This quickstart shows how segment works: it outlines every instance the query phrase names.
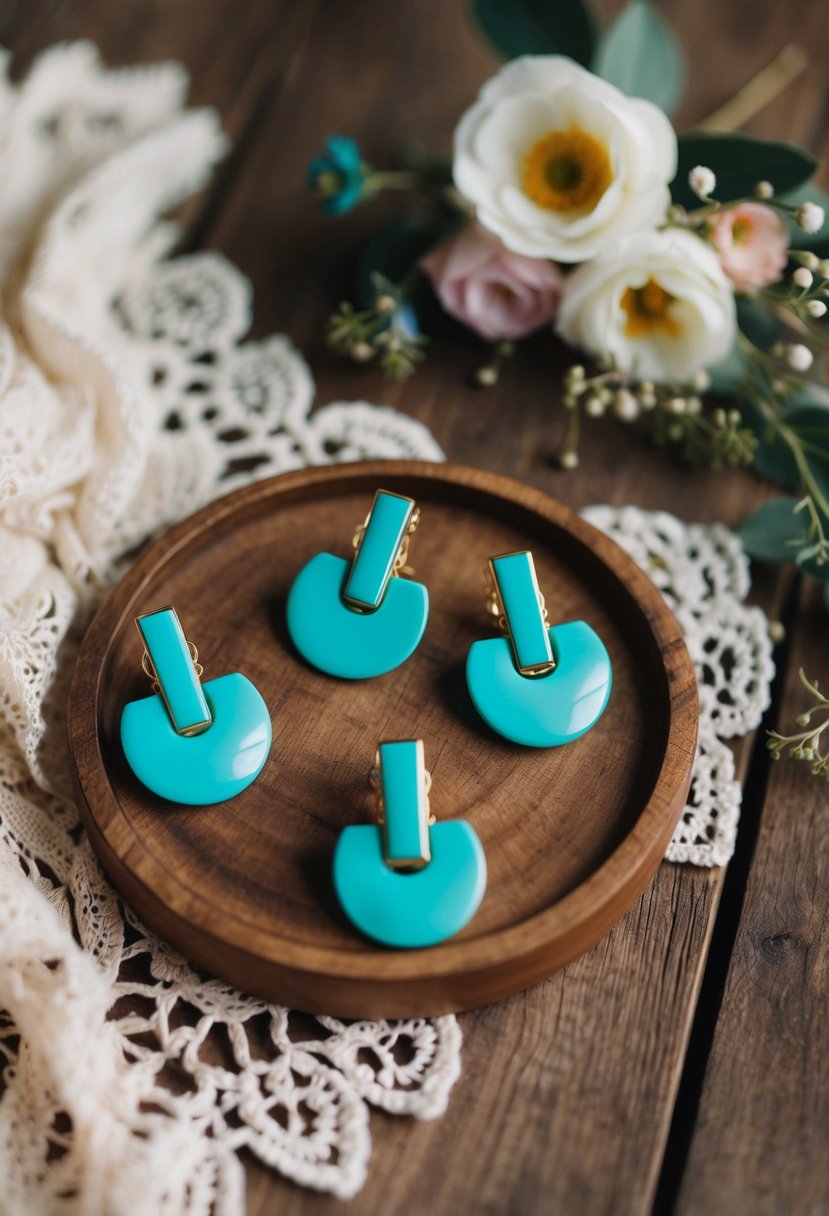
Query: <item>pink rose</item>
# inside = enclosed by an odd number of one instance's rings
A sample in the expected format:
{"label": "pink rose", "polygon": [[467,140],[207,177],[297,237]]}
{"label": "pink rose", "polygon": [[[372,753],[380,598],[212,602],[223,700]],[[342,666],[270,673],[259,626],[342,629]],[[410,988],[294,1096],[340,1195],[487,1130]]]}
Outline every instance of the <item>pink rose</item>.
{"label": "pink rose", "polygon": [[738,291],[750,291],[774,283],[779,279],[786,264],[789,239],[788,228],[782,216],[771,208],[757,203],[747,202],[723,209],[713,220],[711,237],[718,252],[722,267]]}
{"label": "pink rose", "polygon": [[494,237],[475,225],[470,225],[443,243],[419,263],[429,277],[444,310],[484,338],[492,340],[522,338],[544,325],[552,322],[557,314],[563,279],[557,267],[549,260],[532,258],[510,252]]}

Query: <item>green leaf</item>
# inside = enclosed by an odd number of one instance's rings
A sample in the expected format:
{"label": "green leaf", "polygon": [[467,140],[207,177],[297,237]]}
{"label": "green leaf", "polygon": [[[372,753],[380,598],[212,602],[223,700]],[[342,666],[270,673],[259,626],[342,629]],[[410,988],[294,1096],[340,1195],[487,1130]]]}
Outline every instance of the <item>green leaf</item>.
{"label": "green leaf", "polygon": [[362,308],[371,307],[377,293],[372,281],[372,275],[380,274],[394,283],[402,281],[422,257],[450,234],[451,228],[425,224],[408,218],[401,218],[377,230],[359,250],[355,272],[355,298],[358,306]]}
{"label": "green leaf", "polygon": [[[799,554],[810,547],[805,537],[809,527],[809,517],[805,510],[793,515],[792,508],[798,499],[780,499],[763,507],[745,522],[739,531],[746,549],[752,556],[771,561],[797,560]],[[785,424],[799,440],[813,483],[807,487],[829,501],[829,407],[814,404],[801,406],[785,414]],[[789,447],[767,423],[755,456],[755,465],[761,473],[805,493],[807,488]],[[798,562],[800,570],[822,581],[829,581],[829,562],[820,563],[814,556]],[[829,535],[829,516],[813,496],[813,502],[821,520],[824,535]]]}
{"label": "green leaf", "polygon": [[829,388],[813,381],[807,383],[801,388],[789,394],[786,401],[786,410],[790,413],[797,409],[808,406],[817,407],[824,411],[829,411]]}
{"label": "green leaf", "polygon": [[681,99],[684,86],[685,70],[681,48],[670,26],[652,7],[648,0],[631,0],[602,37],[593,67],[594,71],[626,94],[645,98],[658,105],[668,114],[672,113]]}
{"label": "green leaf", "polygon": [[813,202],[825,210],[825,220],[818,232],[811,234],[805,232],[796,225],[792,219],[788,220],[791,235],[790,242],[794,248],[812,250],[820,258],[829,257],[829,196],[811,183],[807,184],[786,194],[781,200],[795,205],[808,201]]}
{"label": "green leaf", "polygon": [[[810,384],[806,389],[792,396],[781,412],[781,419],[799,440],[811,472],[822,493],[829,500],[829,394],[821,385]],[[790,489],[799,489],[803,484],[803,479],[790,447],[774,425],[770,423],[758,405],[749,400],[741,406],[744,419],[758,437],[758,444],[754,457],[754,466],[761,475]]]}
{"label": "green leaf", "polygon": [[797,553],[798,544],[805,532],[805,525],[802,515],[793,513],[798,500],[794,498],[780,498],[764,504],[739,526],[736,531],[749,555],[756,559],[775,563],[793,561]]}
{"label": "green leaf", "polygon": [[782,438],[777,430],[768,420],[758,405],[749,400],[742,403],[741,410],[744,422],[754,432],[758,441],[753,458],[753,465],[759,474],[789,490],[799,490],[801,483],[800,474],[790,448]]}
{"label": "green leaf", "polygon": [[712,169],[718,179],[714,196],[723,203],[752,196],[756,184],[762,180],[770,180],[777,194],[784,194],[798,189],[811,177],[817,166],[817,161],[811,154],[789,143],[768,141],[738,134],[693,132],[679,137],[678,170],[671,187],[673,201],[690,209],[701,205],[688,184],[688,175],[695,166],[704,165]]}
{"label": "green leaf", "polygon": [[592,62],[599,29],[593,11],[584,0],[471,0],[470,8],[474,19],[493,49],[506,60],[525,54],[560,54],[568,56],[585,66]]}
{"label": "green leaf", "polygon": [[829,411],[825,406],[809,405],[792,411],[785,416],[785,423],[799,439],[811,473],[823,496],[829,501]]}
{"label": "green leaf", "polygon": [[737,319],[740,330],[760,351],[768,351],[781,335],[783,328],[780,318],[760,299],[747,296],[736,296]]}
{"label": "green leaf", "polygon": [[712,381],[708,390],[712,395],[729,397],[735,395],[745,380],[748,374],[748,361],[736,341],[729,354],[716,364],[707,369]]}

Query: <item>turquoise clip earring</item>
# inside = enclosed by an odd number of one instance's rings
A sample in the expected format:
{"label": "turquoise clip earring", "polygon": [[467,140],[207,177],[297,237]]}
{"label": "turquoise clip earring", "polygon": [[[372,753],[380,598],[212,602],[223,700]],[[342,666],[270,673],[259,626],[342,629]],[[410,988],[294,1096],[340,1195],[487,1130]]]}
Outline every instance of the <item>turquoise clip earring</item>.
{"label": "turquoise clip earring", "polygon": [[382,675],[404,662],[413,652],[422,638],[428,615],[428,592],[422,584],[396,576],[404,572],[410,538],[418,525],[420,512],[412,499],[383,490],[377,490],[369,516],[354,536],[355,557],[351,563],[330,553],[318,553],[299,572],[288,595],[286,624],[295,647],[311,665],[328,674],[347,679],[361,679]]}
{"label": "turquoise clip earring", "polygon": [[236,672],[200,684],[202,670],[195,647],[186,640],[176,611],[170,606],[135,619],[144,647],[141,667],[153,682],[153,695],[127,704],[121,716],[121,742],[131,770],[148,789],[168,800],[186,805],[204,805],[227,800],[246,788],[261,771],[270,750],[272,735],[270,714],[257,688],[244,676]]}
{"label": "turquoise clip earring", "polygon": [[429,808],[430,775],[425,768],[423,742],[417,740],[380,743],[377,755],[377,767],[372,776],[381,824],[348,826],[338,838],[333,861],[333,882],[340,904],[351,922],[363,933],[387,946],[406,948],[430,947],[454,935],[470,921],[484,896],[487,874],[484,852],[478,836],[469,824],[459,819],[435,823]]}
{"label": "turquoise clip earring", "polygon": [[467,657],[467,684],[476,709],[491,728],[511,741],[533,747],[553,747],[572,741],[589,730],[603,713],[610,694],[612,675],[608,652],[596,632],[582,620],[549,627],[531,552],[524,551],[491,558],[489,564],[492,586],[488,607],[508,636],[473,642]]}

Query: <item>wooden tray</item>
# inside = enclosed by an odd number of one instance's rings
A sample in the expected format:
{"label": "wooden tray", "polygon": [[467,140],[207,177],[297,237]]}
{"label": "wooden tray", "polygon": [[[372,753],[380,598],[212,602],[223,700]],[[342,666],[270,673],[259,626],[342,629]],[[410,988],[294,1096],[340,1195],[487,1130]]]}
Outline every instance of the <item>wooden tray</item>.
{"label": "wooden tray", "polygon": [[[583,952],[612,926],[640,895],[660,862],[686,799],[696,741],[697,699],[694,670],[675,621],[655,587],[619,547],[552,498],[509,479],[461,466],[401,462],[376,462],[298,471],[251,485],[205,508],[150,545],[100,609],[82,645],[70,697],[69,738],[78,799],[91,840],[114,884],[142,918],[187,957],[242,989],[297,1008],[348,1016],[426,1016],[485,1004],[534,983]],[[487,855],[490,882],[479,912],[459,937],[430,950],[392,952],[363,940],[346,922],[332,895],[329,861],[340,829],[373,817],[368,777],[378,739],[422,737],[433,778],[432,807],[438,818],[466,817],[479,833]],[[117,730],[123,703],[148,694],[133,617],[173,602],[210,678],[239,670],[254,680],[272,711],[275,744],[258,780],[237,799],[214,808],[177,808],[151,795],[130,773]],[[489,555],[532,547],[552,622],[585,618],[604,638],[613,662],[614,688],[604,717],[584,738],[560,749],[537,751],[505,743],[477,718],[466,691],[463,662],[472,640],[492,633],[483,613],[484,567]],[[413,496],[424,509],[410,559],[430,592],[431,612],[423,642],[407,664],[383,677],[354,684],[325,677],[298,659],[285,632],[284,601],[293,576],[310,555],[323,549],[348,556],[354,525],[362,520],[378,485]]]}

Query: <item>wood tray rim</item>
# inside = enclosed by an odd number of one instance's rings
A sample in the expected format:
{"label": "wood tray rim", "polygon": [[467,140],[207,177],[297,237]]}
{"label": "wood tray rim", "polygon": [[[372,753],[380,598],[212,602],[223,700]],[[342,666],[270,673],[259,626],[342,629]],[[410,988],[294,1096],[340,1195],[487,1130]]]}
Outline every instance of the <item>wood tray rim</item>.
{"label": "wood tray rim", "polygon": [[[200,933],[214,933],[234,951],[298,973],[367,982],[377,981],[377,946],[345,954],[260,930],[252,921],[214,907],[175,874],[136,831],[113,798],[117,817],[101,820],[88,801],[77,758],[90,742],[78,737],[79,704],[93,704],[96,724],[100,721],[101,689],[113,642],[131,611],[128,604],[192,539],[242,510],[252,515],[263,500],[283,498],[295,490],[342,489],[344,483],[401,479],[433,483],[446,482],[520,506],[574,536],[600,559],[642,611],[666,662],[668,720],[663,758],[651,795],[630,831],[602,864],[556,903],[520,921],[482,937],[444,943],[439,949],[383,953],[383,978],[392,981],[412,980],[412,959],[430,956],[429,979],[436,980],[484,970],[545,950],[582,919],[586,902],[597,922],[607,928],[602,911],[632,890],[639,890],[659,865],[685,801],[690,779],[698,717],[695,670],[678,625],[660,592],[618,544],[582,519],[575,511],[543,492],[504,475],[455,463],[382,460],[303,468],[260,480],[211,502],[152,542],[103,601],[82,642],[70,690],[68,720],[70,763],[82,817],[99,851],[119,870],[129,856],[132,878],[156,901],[164,902],[177,921],[189,922],[181,903],[196,901],[206,914],[198,926]],[[159,894],[170,883],[184,898],[172,904]],[[98,729],[94,739],[97,762],[107,774]],[[136,850],[149,868],[141,873],[134,867]],[[237,925],[242,937],[231,941],[227,929]]]}

